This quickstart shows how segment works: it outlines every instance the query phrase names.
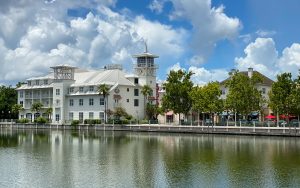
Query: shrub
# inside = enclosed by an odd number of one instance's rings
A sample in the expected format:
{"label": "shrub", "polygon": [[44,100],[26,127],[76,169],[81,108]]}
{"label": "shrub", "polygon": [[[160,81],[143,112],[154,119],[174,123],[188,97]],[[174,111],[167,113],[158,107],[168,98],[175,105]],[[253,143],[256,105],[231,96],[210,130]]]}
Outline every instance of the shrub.
{"label": "shrub", "polygon": [[72,126],[78,126],[80,122],[79,120],[72,120],[71,125]]}
{"label": "shrub", "polygon": [[128,114],[126,114],[125,119],[130,120],[134,117],[133,116]]}
{"label": "shrub", "polygon": [[129,124],[129,120],[128,119],[124,119],[122,122],[122,124]]}
{"label": "shrub", "polygon": [[47,123],[47,119],[43,117],[39,117],[35,119],[35,122],[39,124],[43,124]]}
{"label": "shrub", "polygon": [[25,118],[24,118],[17,120],[17,123],[29,123],[29,119]]}
{"label": "shrub", "polygon": [[101,120],[99,119],[85,119],[84,122],[84,124],[94,125],[95,124],[101,124]]}
{"label": "shrub", "polygon": [[150,122],[147,120],[142,120],[141,119],[140,124],[148,124]]}

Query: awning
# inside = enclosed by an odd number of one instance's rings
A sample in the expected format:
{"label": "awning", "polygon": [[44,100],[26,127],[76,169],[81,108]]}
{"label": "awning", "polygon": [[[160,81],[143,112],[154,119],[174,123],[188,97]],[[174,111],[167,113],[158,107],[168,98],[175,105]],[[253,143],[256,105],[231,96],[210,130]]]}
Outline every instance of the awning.
{"label": "awning", "polygon": [[264,118],[268,119],[272,119],[276,118],[276,117],[272,115],[269,115]]}

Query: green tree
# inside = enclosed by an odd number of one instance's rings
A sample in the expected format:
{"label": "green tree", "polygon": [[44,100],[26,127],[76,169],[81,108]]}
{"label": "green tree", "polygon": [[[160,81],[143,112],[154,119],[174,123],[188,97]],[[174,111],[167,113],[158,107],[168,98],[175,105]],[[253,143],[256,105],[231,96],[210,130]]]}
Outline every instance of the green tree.
{"label": "green tree", "polygon": [[12,107],[12,113],[14,113],[18,118],[18,115],[20,111],[24,110],[23,106],[19,104],[14,104]]}
{"label": "green tree", "polygon": [[220,86],[218,82],[209,82],[208,84],[203,87],[203,91],[204,107],[204,111],[210,114],[210,119],[214,120],[213,115],[213,114],[224,111],[223,110],[223,102],[220,98],[221,94]]}
{"label": "green tree", "polygon": [[177,71],[170,71],[166,81],[167,82],[162,85],[165,87],[166,91],[162,99],[162,106],[164,110],[164,111],[173,110],[174,114],[179,114],[179,122],[180,120],[180,114],[182,113],[186,116],[191,109],[192,105],[192,100],[189,94],[193,87],[193,84],[191,80],[191,75],[192,77],[193,73],[189,71],[189,72],[183,70],[179,70]]}
{"label": "green tree", "polygon": [[27,83],[23,82],[19,82],[16,84],[16,88],[18,88],[22,86],[22,85]]}
{"label": "green tree", "polygon": [[205,106],[205,100],[203,88],[204,87],[196,86],[195,87],[194,86],[189,94],[191,98],[192,102],[192,109],[193,111],[197,111],[198,113],[198,123],[199,121],[199,114],[203,112],[204,112]]}
{"label": "green tree", "polygon": [[108,100],[107,96],[109,95],[109,90],[110,88],[105,84],[100,84],[98,87],[98,91],[99,95],[102,95],[104,99],[104,109],[105,107],[104,120],[106,124],[107,118],[107,112]]}
{"label": "green tree", "polygon": [[292,113],[298,116],[298,120],[299,120],[300,112],[300,72],[299,70],[299,74],[298,76],[293,82],[292,86],[292,90],[288,100],[290,102],[291,108],[291,113]]}
{"label": "green tree", "polygon": [[14,87],[13,89],[11,86],[5,87],[7,86],[0,86],[0,118],[17,118],[17,117],[13,115],[15,114],[11,114],[12,110],[12,106],[17,103],[17,92]]}
{"label": "green tree", "polygon": [[193,88],[190,93],[190,97],[192,98],[192,106],[193,110],[200,112],[205,112],[210,114],[210,118],[213,119],[213,114],[219,112],[223,111],[223,102],[220,98],[221,95],[220,86],[218,82],[211,82],[201,87],[199,86],[193,87]]}
{"label": "green tree", "polygon": [[53,109],[54,108],[50,107],[46,109],[45,113],[47,114],[49,122],[52,122],[52,117]]}
{"label": "green tree", "polygon": [[261,109],[261,103],[263,102],[262,97],[261,90],[260,92],[257,88],[257,84],[262,83],[263,79],[260,74],[254,72],[251,78],[247,75],[239,72],[235,71],[230,73],[230,78],[226,81],[225,85],[229,90],[229,92],[226,98],[226,100],[225,104],[226,108],[235,112],[236,113],[240,113],[245,116],[249,114],[253,111],[260,111]]}
{"label": "green tree", "polygon": [[36,102],[34,103],[33,103],[31,107],[31,111],[35,114],[40,112],[43,106],[44,105],[40,102]]}
{"label": "green tree", "polygon": [[158,115],[163,114],[163,112],[162,108],[155,104],[153,104],[147,103],[146,111],[147,115],[150,118],[148,119],[152,119],[157,120]]}
{"label": "green tree", "polygon": [[[277,75],[277,81],[272,84],[272,86],[271,90],[269,94],[269,105],[271,108],[276,114],[285,114],[288,118],[289,113],[292,111],[293,105],[292,99],[293,97],[291,96],[293,89],[294,84],[293,82],[291,73],[283,73],[279,75]],[[277,115],[277,119],[278,119],[278,115]]]}
{"label": "green tree", "polygon": [[[147,106],[146,104],[148,104],[147,98],[151,95],[153,90],[152,89],[149,85],[144,85],[141,90],[142,95],[143,93],[144,99],[144,113],[146,118]],[[149,115],[148,118],[150,117]]]}

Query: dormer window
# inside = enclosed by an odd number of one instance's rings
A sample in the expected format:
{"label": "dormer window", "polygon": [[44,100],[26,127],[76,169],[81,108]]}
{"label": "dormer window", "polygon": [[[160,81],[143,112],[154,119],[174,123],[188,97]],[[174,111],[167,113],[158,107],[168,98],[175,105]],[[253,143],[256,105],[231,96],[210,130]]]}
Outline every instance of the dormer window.
{"label": "dormer window", "polygon": [[48,80],[44,80],[44,84],[47,85],[48,85]]}
{"label": "dormer window", "polygon": [[39,85],[39,80],[36,80],[35,83],[35,85]]}
{"label": "dormer window", "polygon": [[82,92],[83,92],[84,87],[83,89],[83,87],[79,87],[79,91]]}
{"label": "dormer window", "polygon": [[31,86],[31,81],[28,81],[28,86]]}
{"label": "dormer window", "polygon": [[134,78],[134,83],[137,84],[138,84],[139,80],[138,82],[138,78]]}
{"label": "dormer window", "polygon": [[69,89],[69,93],[73,93],[74,92],[74,88],[72,87],[70,88]]}
{"label": "dormer window", "polygon": [[94,86],[89,86],[89,91],[93,92],[94,90]]}

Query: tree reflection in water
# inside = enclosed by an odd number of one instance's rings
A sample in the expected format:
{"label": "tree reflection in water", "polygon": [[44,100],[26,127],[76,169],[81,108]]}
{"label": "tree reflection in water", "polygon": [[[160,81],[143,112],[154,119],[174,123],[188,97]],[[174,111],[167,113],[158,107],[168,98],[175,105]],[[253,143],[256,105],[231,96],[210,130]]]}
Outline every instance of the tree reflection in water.
{"label": "tree reflection in water", "polygon": [[37,187],[42,184],[46,184],[52,187],[152,187],[272,187],[294,187],[300,184],[300,177],[297,172],[300,167],[300,141],[296,138],[262,137],[222,135],[201,135],[150,133],[119,132],[84,130],[78,131],[22,130],[0,129],[0,169],[0,180],[11,180],[5,184],[9,187],[15,187],[17,180],[31,187]]}

